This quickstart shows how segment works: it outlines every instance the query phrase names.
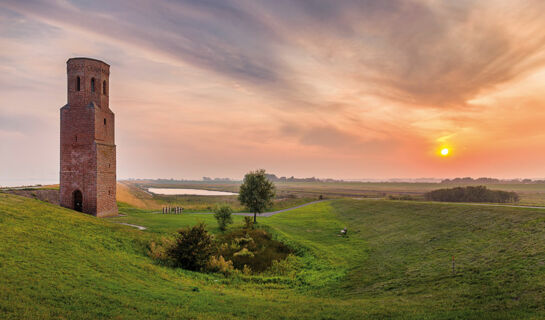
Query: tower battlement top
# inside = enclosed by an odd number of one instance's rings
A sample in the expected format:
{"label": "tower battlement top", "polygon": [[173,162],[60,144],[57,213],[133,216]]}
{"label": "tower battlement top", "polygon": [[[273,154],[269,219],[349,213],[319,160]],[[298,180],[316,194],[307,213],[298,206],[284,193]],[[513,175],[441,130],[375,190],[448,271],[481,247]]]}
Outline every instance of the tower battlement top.
{"label": "tower battlement top", "polygon": [[66,63],[68,64],[69,63],[73,60],[86,60],[98,62],[107,65],[108,67],[110,66],[109,64],[104,62],[104,61],[92,58],[84,57],[75,57],[68,59]]}

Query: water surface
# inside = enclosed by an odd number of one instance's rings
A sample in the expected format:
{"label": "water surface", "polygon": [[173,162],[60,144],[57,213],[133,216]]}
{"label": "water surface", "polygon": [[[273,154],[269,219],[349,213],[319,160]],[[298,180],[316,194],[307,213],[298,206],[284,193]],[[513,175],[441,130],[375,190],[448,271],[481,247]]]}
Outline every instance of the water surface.
{"label": "water surface", "polygon": [[152,193],[166,195],[196,195],[215,196],[219,196],[238,195],[238,193],[227,192],[219,191],[214,191],[198,189],[194,189],[172,188],[148,188],[148,191]]}

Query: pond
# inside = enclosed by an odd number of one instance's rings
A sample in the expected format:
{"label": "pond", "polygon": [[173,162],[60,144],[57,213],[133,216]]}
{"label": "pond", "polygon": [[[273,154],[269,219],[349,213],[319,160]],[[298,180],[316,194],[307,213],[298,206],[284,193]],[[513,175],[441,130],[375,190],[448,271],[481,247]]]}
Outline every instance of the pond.
{"label": "pond", "polygon": [[171,188],[148,188],[148,191],[152,193],[166,195],[193,195],[216,196],[223,196],[238,195],[238,193],[227,192],[219,191],[214,191],[198,189],[193,189]]}

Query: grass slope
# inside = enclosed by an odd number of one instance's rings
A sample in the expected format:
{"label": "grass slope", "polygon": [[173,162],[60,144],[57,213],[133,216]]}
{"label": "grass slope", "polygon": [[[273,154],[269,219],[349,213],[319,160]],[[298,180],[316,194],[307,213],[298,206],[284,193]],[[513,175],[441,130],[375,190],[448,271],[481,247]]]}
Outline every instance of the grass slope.
{"label": "grass slope", "polygon": [[0,193],[0,319],[28,319],[51,318],[82,319],[112,318],[123,319],[155,318],[206,319],[247,318],[291,318],[295,319],[336,318],[340,309],[347,311],[343,317],[358,318],[363,313],[354,303],[317,297],[301,293],[291,284],[275,283],[274,278],[260,277],[256,279],[226,279],[221,276],[201,274],[182,270],[175,270],[155,264],[146,255],[144,246],[153,234],[139,231],[125,226],[114,224],[109,219],[98,219],[31,199]]}
{"label": "grass slope", "polygon": [[[545,317],[545,214],[539,210],[409,202],[337,200],[314,205],[258,220],[280,238],[300,249],[296,273],[288,276],[259,276],[231,278],[170,269],[153,263],[145,254],[145,243],[161,234],[167,234],[184,225],[191,225],[200,219],[207,219],[213,232],[218,232],[209,216],[185,215],[159,215],[125,207],[120,208],[128,217],[112,219],[98,219],[34,200],[0,193],[0,318],[81,318],[85,319],[108,318],[130,319],[145,318],[220,319],[224,318],[309,319],[360,319],[364,318],[433,319],[536,319]],[[149,231],[140,231],[111,223],[121,219],[150,227]],[[349,228],[349,238],[338,237],[337,233],[344,225]],[[451,255],[456,257],[456,274],[452,274]]]}

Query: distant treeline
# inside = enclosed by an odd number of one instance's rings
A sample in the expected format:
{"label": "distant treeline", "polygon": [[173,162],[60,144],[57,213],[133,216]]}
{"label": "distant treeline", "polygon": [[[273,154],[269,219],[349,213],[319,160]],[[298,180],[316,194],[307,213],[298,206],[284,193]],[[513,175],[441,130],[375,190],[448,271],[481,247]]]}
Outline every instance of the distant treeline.
{"label": "distant treeline", "polygon": [[491,190],[483,186],[469,186],[465,187],[460,187],[434,190],[425,194],[425,198],[432,201],[455,202],[477,202],[500,203],[514,203],[519,201],[519,197],[517,193],[498,190]]}
{"label": "distant treeline", "polygon": [[464,178],[445,179],[440,182],[446,184],[511,184],[528,183],[526,184],[535,183],[545,183],[545,180],[520,179],[502,179],[483,177],[475,179],[468,177],[462,177]]}
{"label": "distant treeline", "polygon": [[274,174],[266,174],[267,178],[271,181],[278,182],[344,182],[343,180],[329,179],[321,179],[313,177],[309,178],[296,178],[293,176],[289,177],[281,176],[283,177],[278,177]]}
{"label": "distant treeline", "polygon": [[227,182],[234,181],[229,178],[213,178],[204,176],[202,179],[204,181],[220,181]]}

